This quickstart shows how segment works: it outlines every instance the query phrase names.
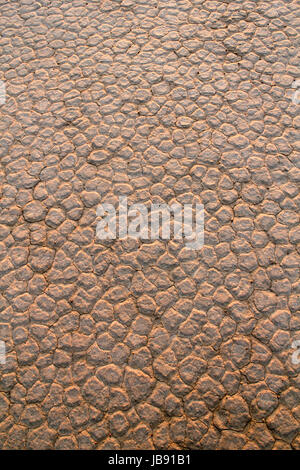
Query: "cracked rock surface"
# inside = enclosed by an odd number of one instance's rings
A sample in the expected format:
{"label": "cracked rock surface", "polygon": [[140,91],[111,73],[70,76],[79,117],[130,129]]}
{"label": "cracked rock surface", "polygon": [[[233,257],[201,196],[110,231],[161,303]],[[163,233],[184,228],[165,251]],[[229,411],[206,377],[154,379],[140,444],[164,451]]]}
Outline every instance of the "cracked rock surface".
{"label": "cracked rock surface", "polygon": [[[6,344],[6,364],[0,364],[0,448],[10,449],[300,449],[300,365],[291,363],[293,341],[300,340],[300,245],[299,212],[300,204],[299,107],[292,99],[294,81],[300,78],[297,0],[248,1],[160,0],[0,0],[0,78],[6,85],[6,102],[0,106],[0,338]],[[200,251],[190,251],[180,241],[98,240],[95,233],[98,203],[116,202],[120,195],[128,197],[129,204],[157,202],[204,203],[205,212],[205,245]]]}

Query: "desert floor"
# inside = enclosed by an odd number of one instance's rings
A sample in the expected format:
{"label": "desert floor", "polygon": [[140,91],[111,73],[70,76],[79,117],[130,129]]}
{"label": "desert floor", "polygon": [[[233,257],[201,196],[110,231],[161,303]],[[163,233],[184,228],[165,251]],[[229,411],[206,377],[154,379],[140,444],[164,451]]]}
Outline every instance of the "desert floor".
{"label": "desert floor", "polygon": [[[296,0],[247,1],[161,0],[0,0],[0,76],[3,94],[0,109],[0,339],[6,350],[0,366],[0,449],[300,449],[300,280],[300,237],[299,222],[300,192],[299,119],[300,88],[298,6]],[[98,204],[117,203],[119,196],[127,196],[129,203],[203,204],[205,212],[204,246],[198,250],[188,249],[184,240],[118,239],[104,241],[96,237]]]}

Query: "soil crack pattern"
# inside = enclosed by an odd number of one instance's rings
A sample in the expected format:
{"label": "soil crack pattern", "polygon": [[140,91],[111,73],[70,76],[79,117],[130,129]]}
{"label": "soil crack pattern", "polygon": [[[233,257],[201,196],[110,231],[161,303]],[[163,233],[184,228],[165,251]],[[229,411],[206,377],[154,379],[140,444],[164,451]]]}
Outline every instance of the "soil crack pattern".
{"label": "soil crack pattern", "polygon": [[[300,449],[300,156],[299,129],[300,125],[299,4],[294,0],[0,0],[0,449],[150,449],[232,449],[239,450]],[[193,250],[176,237],[100,239],[96,236],[100,204],[116,205],[120,199],[149,208],[154,204],[204,205],[204,246]]]}

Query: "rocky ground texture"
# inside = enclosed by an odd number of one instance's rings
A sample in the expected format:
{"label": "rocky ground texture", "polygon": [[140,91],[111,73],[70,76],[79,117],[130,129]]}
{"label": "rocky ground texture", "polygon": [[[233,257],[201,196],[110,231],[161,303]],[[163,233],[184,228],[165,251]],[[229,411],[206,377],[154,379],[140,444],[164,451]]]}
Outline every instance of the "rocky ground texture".
{"label": "rocky ground texture", "polygon": [[[5,449],[300,449],[300,366],[291,362],[293,341],[300,339],[300,241],[299,218],[300,199],[299,112],[294,84],[299,78],[299,6],[295,0],[246,1],[162,0],[0,0],[0,78],[6,85],[7,101],[0,106],[0,295],[0,339],[6,343],[7,363],[0,365],[0,448]],[[205,209],[205,246],[199,251],[190,251],[179,241],[99,240],[95,236],[97,204],[114,201],[127,194],[129,202],[203,202]]]}

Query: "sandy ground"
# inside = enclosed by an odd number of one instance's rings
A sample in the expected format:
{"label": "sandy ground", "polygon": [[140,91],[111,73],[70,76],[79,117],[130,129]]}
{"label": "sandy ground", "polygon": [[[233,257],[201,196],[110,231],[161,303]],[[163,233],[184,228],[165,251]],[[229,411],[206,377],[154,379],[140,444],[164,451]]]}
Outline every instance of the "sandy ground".
{"label": "sandy ground", "polygon": [[[0,337],[6,348],[6,364],[0,364],[0,447],[6,449],[300,449],[300,366],[294,346],[300,338],[299,227],[300,185],[299,126],[300,76],[297,25],[299,6],[295,0],[276,1],[130,0],[0,0],[0,78],[6,89],[6,102],[0,105],[0,178],[1,182],[0,239]],[[193,252],[178,240],[115,240],[104,242],[95,237],[98,203],[115,202],[120,195],[128,197],[128,202],[203,203],[205,208],[205,246]]]}

